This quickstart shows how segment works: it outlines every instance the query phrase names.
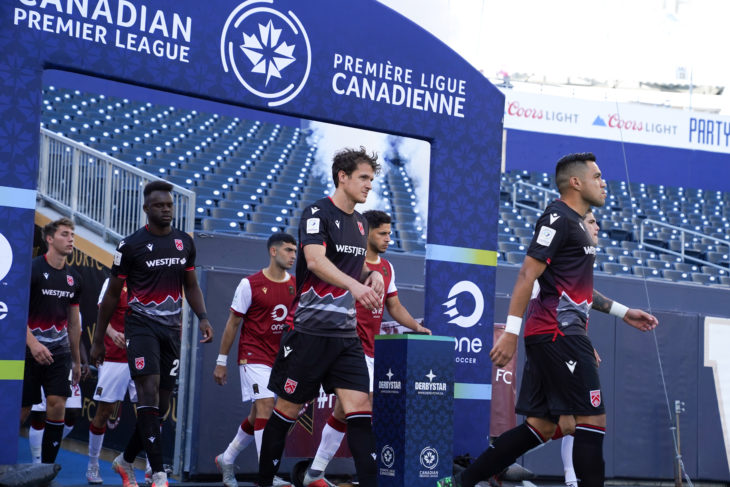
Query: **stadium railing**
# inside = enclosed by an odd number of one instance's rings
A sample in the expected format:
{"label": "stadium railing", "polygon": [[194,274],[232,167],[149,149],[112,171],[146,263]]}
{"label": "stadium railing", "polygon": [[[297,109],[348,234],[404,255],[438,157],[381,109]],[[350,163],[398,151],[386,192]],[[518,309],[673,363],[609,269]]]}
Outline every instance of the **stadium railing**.
{"label": "stadium railing", "polygon": [[[552,200],[560,197],[560,194],[556,191],[541,186],[535,185],[521,181],[517,181],[513,184],[511,193],[512,197],[512,204],[514,208],[521,208],[530,210],[541,214],[547,206]],[[542,195],[542,199],[538,207],[521,203],[519,200],[520,195],[524,195],[526,191],[519,191],[520,187],[521,189],[543,194]],[[537,198],[528,197],[527,198],[535,202]]]}
{"label": "stadium railing", "polygon": [[[38,198],[44,203],[101,236],[105,241],[116,242],[135,231],[147,221],[143,209],[143,188],[149,182],[162,179],[92,148],[41,127],[40,154],[38,185]],[[189,233],[194,232],[195,218],[195,192],[173,184],[174,223],[177,228]]]}

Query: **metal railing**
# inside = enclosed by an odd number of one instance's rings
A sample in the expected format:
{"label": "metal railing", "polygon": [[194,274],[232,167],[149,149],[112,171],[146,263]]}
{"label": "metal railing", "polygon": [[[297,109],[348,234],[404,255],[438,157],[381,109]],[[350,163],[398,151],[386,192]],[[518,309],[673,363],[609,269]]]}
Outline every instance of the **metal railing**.
{"label": "metal railing", "polygon": [[[717,264],[704,259],[686,255],[685,250],[686,235],[693,235],[703,238],[710,239],[718,244],[722,244],[730,247],[730,241],[714,237],[703,233],[690,230],[663,222],[651,219],[643,219],[640,225],[639,243],[647,249],[655,250],[679,257],[684,261],[691,261],[702,265],[706,265],[727,271],[728,267]],[[673,250],[662,246],[646,243],[646,238],[652,238],[645,236],[645,227],[649,224],[670,229],[679,232],[680,250],[679,252]]]}
{"label": "metal railing", "polygon": [[[162,179],[101,152],[41,127],[38,197],[45,203],[98,234],[106,241],[117,242],[146,223],[146,216],[143,210],[143,188],[149,182]],[[179,229],[189,233],[193,233],[195,221],[195,192],[173,184],[174,219],[173,224]]]}
{"label": "metal railing", "polygon": [[[554,190],[521,181],[517,181],[513,184],[512,191],[512,202],[513,208],[524,208],[538,213],[542,213],[552,199],[559,198],[560,193]],[[542,205],[536,208],[536,207],[518,202],[518,187],[523,187],[533,191],[536,191],[542,193]]]}

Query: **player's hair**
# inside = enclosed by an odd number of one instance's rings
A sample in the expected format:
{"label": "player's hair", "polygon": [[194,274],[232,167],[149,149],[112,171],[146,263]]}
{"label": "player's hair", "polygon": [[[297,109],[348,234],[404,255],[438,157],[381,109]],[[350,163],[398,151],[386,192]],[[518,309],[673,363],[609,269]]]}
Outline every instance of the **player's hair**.
{"label": "player's hair", "polygon": [[269,237],[267,241],[267,249],[270,249],[271,247],[278,246],[282,245],[284,243],[288,243],[296,245],[296,241],[294,237],[288,233],[280,232],[276,232]]}
{"label": "player's hair", "polygon": [[173,188],[172,184],[165,181],[161,181],[157,180],[158,181],[153,181],[144,186],[143,195],[145,199],[153,192],[156,191],[172,192]]}
{"label": "player's hair", "polygon": [[363,163],[369,164],[372,168],[375,174],[379,173],[381,166],[377,162],[378,156],[376,153],[368,154],[365,148],[361,146],[359,150],[347,148],[341,150],[334,155],[332,167],[332,176],[336,188],[339,184],[338,175],[339,171],[344,171],[348,177],[357,169],[358,164]]}
{"label": "player's hair", "polygon": [[64,217],[57,220],[48,223],[43,227],[42,232],[43,241],[46,242],[47,237],[53,237],[60,226],[65,226],[70,228],[73,230],[75,227],[73,221]]}
{"label": "player's hair", "polygon": [[366,219],[370,230],[376,229],[382,225],[386,224],[390,224],[392,220],[391,216],[385,212],[377,210],[368,210],[363,213],[363,215]]}
{"label": "player's hair", "polygon": [[559,191],[562,191],[568,183],[570,178],[575,175],[576,169],[582,166],[585,166],[588,161],[596,162],[596,158],[594,154],[589,152],[583,153],[574,153],[566,155],[559,159],[556,164],[555,175],[556,184]]}

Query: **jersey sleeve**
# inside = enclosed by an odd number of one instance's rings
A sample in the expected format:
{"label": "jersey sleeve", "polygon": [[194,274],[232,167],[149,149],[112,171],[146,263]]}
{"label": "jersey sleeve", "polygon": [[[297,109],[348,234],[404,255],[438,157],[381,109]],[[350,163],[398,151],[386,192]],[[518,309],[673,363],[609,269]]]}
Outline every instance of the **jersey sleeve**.
{"label": "jersey sleeve", "polygon": [[97,305],[100,306],[109,283],[109,278],[107,278],[104,282],[101,288],[99,296],[98,295]]}
{"label": "jersey sleeve", "polygon": [[568,218],[563,216],[550,223],[551,215],[546,212],[538,220],[535,227],[535,231],[530,245],[526,253],[531,257],[549,264],[557,251],[562,245],[568,235]]}
{"label": "jersey sleeve", "polygon": [[398,291],[395,282],[395,278],[394,269],[392,265],[392,263],[388,262],[388,263],[390,270],[391,279],[387,290],[386,291],[386,298],[391,297],[397,295]]}
{"label": "jersey sleeve", "polygon": [[125,244],[123,239],[119,244],[115,252],[114,251],[113,264],[111,270],[111,275],[125,280],[128,277],[131,266],[130,246]]}
{"label": "jersey sleeve", "polygon": [[74,272],[73,274],[74,282],[74,294],[69,303],[73,306],[80,306],[80,298],[83,288],[83,282],[81,277],[78,273]]}
{"label": "jersey sleeve", "polygon": [[236,315],[243,316],[247,313],[252,301],[252,291],[250,282],[247,278],[243,278],[240,282],[235,291],[231,306],[231,310],[233,310]]}
{"label": "jersey sleeve", "polygon": [[302,247],[311,244],[326,245],[328,224],[328,216],[324,210],[314,206],[310,206],[304,210],[301,217],[299,227],[299,242]]}
{"label": "jersey sleeve", "polygon": [[185,270],[190,271],[195,269],[196,253],[196,248],[193,239],[186,234],[190,247],[190,251],[189,255],[187,259]]}

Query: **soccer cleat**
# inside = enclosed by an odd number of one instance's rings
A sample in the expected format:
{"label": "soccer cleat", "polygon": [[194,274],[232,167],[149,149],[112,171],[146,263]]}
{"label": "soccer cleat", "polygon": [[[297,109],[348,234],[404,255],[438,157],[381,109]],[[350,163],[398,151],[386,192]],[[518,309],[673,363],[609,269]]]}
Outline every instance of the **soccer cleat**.
{"label": "soccer cleat", "polygon": [[149,487],[152,483],[152,472],[151,467],[145,470],[144,481],[145,485]]}
{"label": "soccer cleat", "polygon": [[275,476],[272,483],[272,487],[292,487],[292,484],[284,480],[277,476]]}
{"label": "soccer cleat", "polygon": [[138,487],[135,476],[133,465],[130,463],[125,461],[122,454],[120,454],[113,460],[112,465],[112,470],[120,475],[122,479],[122,487]]}
{"label": "soccer cleat", "polygon": [[222,482],[225,487],[239,487],[235,476],[235,465],[232,463],[225,463],[222,461],[223,457],[223,453],[215,457],[215,464],[218,469],[222,474]]}
{"label": "soccer cleat", "polygon": [[86,476],[87,482],[93,485],[98,484],[102,484],[103,480],[100,475],[99,469],[99,465],[93,465],[89,464],[87,467]]}
{"label": "soccer cleat", "polygon": [[308,468],[303,481],[303,487],[336,487],[336,485],[329,481],[324,477],[324,472],[322,472],[317,476],[313,478],[310,474],[309,470]]}
{"label": "soccer cleat", "polygon": [[169,487],[167,478],[167,474],[163,471],[161,472],[156,472],[152,474],[152,482],[151,487]]}
{"label": "soccer cleat", "polygon": [[578,485],[576,481],[569,481],[571,482],[566,482],[566,487],[578,487]]}

